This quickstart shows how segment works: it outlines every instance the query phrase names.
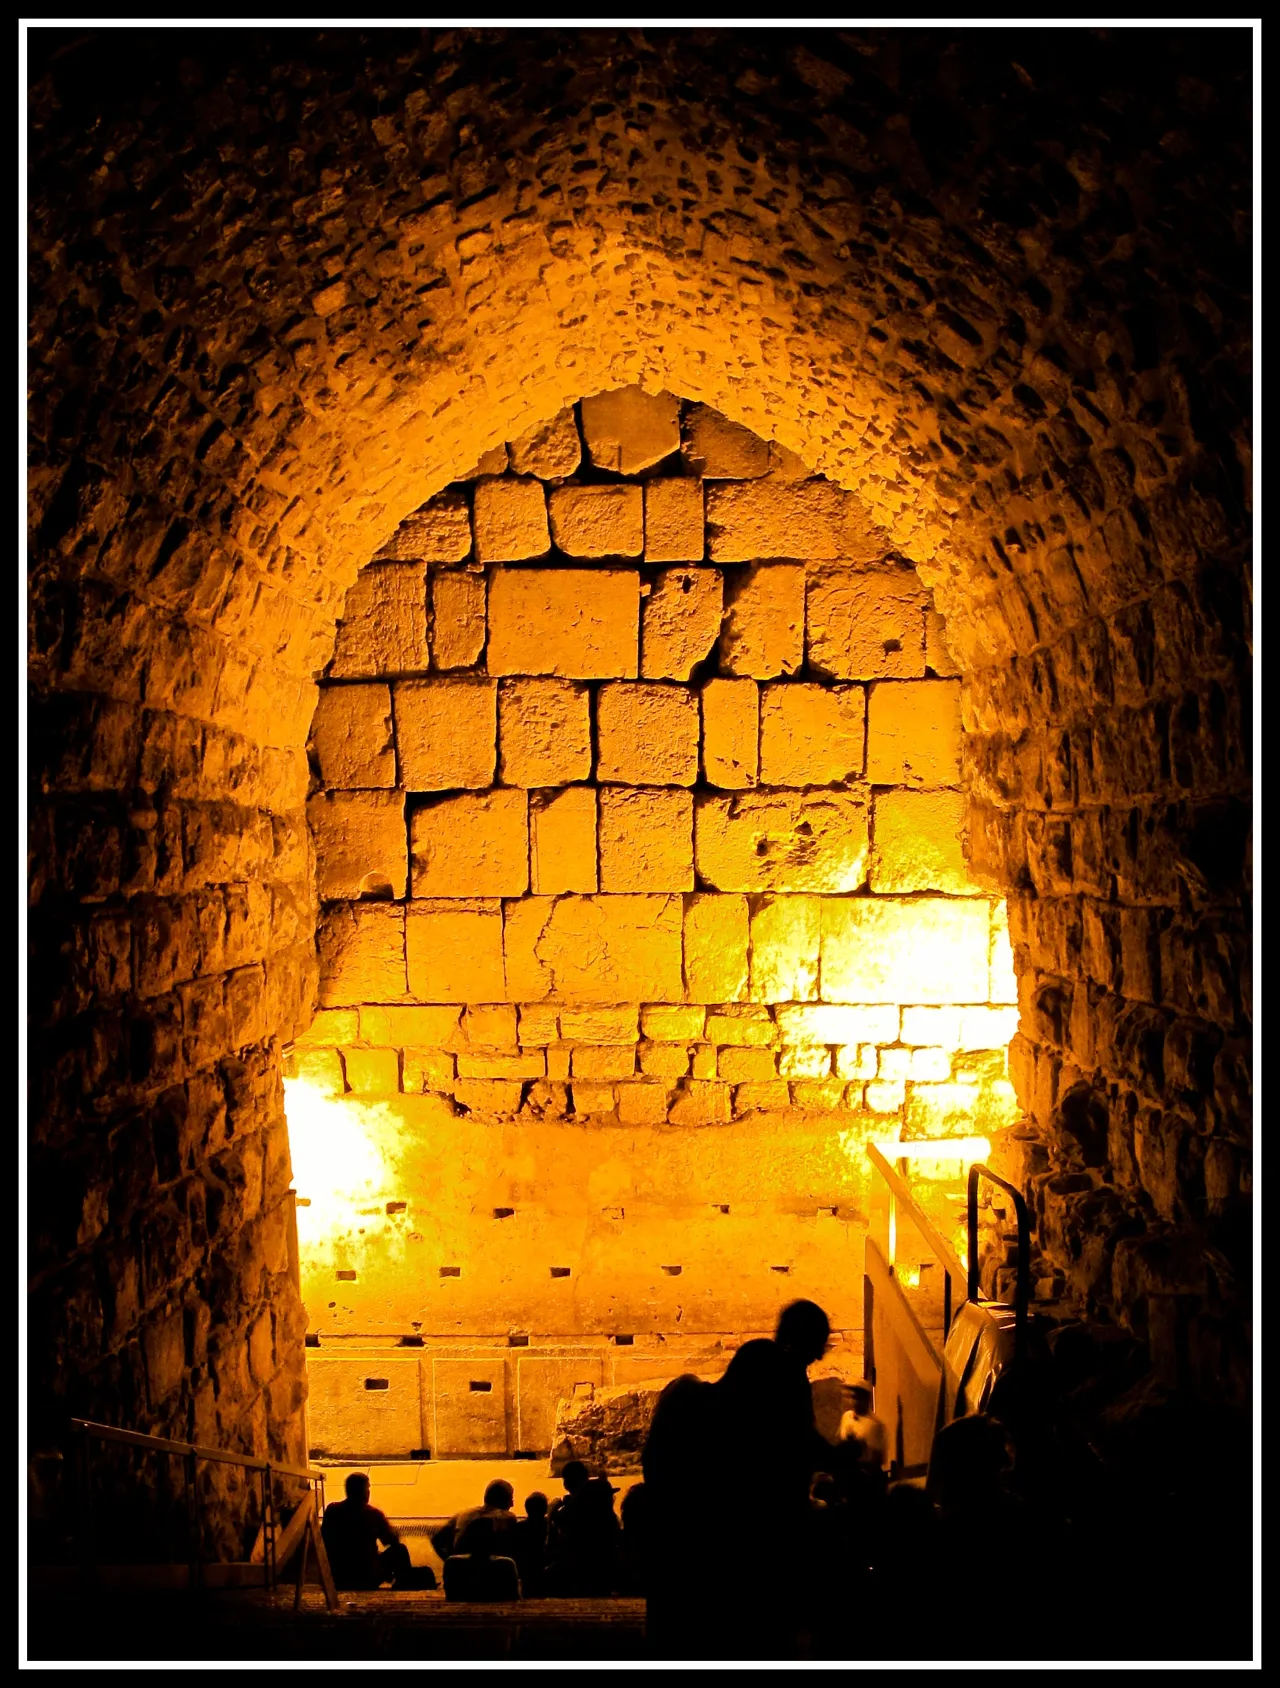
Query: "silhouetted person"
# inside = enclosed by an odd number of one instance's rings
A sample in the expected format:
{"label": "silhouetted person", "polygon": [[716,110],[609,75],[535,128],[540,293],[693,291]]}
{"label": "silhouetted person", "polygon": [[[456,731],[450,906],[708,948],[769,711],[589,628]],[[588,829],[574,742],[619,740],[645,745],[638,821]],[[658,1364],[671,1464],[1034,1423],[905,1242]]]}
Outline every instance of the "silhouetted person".
{"label": "silhouetted person", "polygon": [[621,1531],[618,1579],[618,1593],[630,1596],[643,1596],[647,1591],[647,1574],[651,1551],[649,1532],[650,1518],[650,1497],[646,1484],[642,1481],[632,1485],[623,1496],[619,1509]]}
{"label": "silhouetted person", "polygon": [[444,1564],[444,1587],[446,1600],[454,1601],[489,1602],[515,1601],[522,1597],[517,1565],[512,1557],[494,1555],[497,1534],[492,1516],[475,1516],[467,1527],[468,1552],[449,1555]]}
{"label": "silhouetted person", "polygon": [[526,1497],[524,1507],[526,1516],[516,1523],[514,1553],[519,1570],[522,1592],[525,1597],[538,1597],[544,1593],[548,1532],[548,1498],[538,1490]]}
{"label": "silhouetted person", "polygon": [[443,1525],[431,1537],[433,1547],[443,1560],[455,1553],[469,1553],[471,1549],[470,1534],[476,1525],[485,1522],[490,1526],[489,1539],[493,1545],[490,1550],[503,1554],[513,1552],[518,1521],[512,1511],[514,1492],[510,1483],[496,1478],[485,1489],[482,1505],[457,1514]]}
{"label": "silhouetted person", "polygon": [[415,1581],[408,1550],[383,1512],[370,1504],[370,1481],[364,1473],[350,1473],[344,1483],[346,1499],[326,1506],[322,1524],[322,1537],[337,1588],[356,1591],[370,1591],[389,1581],[398,1585]]}
{"label": "silhouetted person", "polygon": [[566,1467],[562,1477],[569,1492],[553,1510],[550,1519],[547,1579],[547,1592],[560,1597],[601,1597],[614,1593],[620,1546],[618,1520],[613,1506],[614,1488],[604,1477],[590,1477],[580,1462],[570,1462],[577,1470]]}

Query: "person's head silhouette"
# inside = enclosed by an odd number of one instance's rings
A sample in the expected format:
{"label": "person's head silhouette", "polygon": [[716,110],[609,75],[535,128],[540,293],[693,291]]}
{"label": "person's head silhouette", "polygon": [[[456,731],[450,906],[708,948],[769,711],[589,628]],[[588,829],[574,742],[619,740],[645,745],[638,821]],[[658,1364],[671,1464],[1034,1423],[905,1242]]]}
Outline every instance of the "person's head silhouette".
{"label": "person's head silhouette", "polygon": [[546,1495],[538,1490],[526,1497],[524,1507],[526,1515],[529,1519],[538,1520],[545,1518],[548,1510],[548,1500]]}
{"label": "person's head silhouette", "polygon": [[590,1474],[587,1467],[582,1461],[572,1460],[565,1465],[562,1472],[562,1483],[568,1495],[573,1496],[582,1491],[590,1480]]}
{"label": "person's head silhouette", "polygon": [[345,1480],[344,1488],[347,1499],[359,1505],[367,1505],[370,1498],[370,1479],[365,1473],[354,1472],[349,1474]]}
{"label": "person's head silhouette", "polygon": [[830,1338],[830,1325],[826,1313],[814,1302],[802,1299],[791,1303],[783,1309],[779,1316],[775,1332],[775,1343],[807,1368],[826,1353]]}
{"label": "person's head silhouette", "polygon": [[499,1510],[510,1510],[513,1504],[514,1492],[511,1484],[504,1480],[496,1479],[489,1483],[484,1492],[484,1506]]}

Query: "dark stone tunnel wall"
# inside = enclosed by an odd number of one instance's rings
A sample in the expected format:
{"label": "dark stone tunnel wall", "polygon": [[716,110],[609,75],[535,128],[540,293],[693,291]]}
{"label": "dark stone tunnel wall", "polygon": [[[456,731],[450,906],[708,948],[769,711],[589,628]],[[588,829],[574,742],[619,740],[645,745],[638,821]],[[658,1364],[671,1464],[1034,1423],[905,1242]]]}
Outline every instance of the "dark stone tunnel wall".
{"label": "dark stone tunnel wall", "polygon": [[1031,1124],[1016,1173],[1033,1195],[1042,1246],[1084,1304],[1142,1336],[1167,1382],[1240,1397],[1246,1392],[1249,1156],[1249,32],[283,32],[235,32],[33,32],[30,112],[31,1208],[34,1401],[144,1428],[300,1455],[303,1315],[289,1270],[280,1046],[309,1021],[314,995],[314,874],[304,816],[307,729],[346,586],[404,515],[498,444],[582,395],[640,380],[714,405],[856,492],[934,592],[964,676],[972,867],[1008,896],[1022,1004],[1012,1068]]}

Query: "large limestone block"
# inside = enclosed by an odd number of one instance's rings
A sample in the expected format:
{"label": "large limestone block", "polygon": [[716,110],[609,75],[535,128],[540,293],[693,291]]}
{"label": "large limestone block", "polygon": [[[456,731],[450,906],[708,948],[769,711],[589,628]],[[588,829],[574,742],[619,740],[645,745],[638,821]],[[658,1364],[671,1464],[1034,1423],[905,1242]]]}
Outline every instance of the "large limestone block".
{"label": "large limestone block", "polygon": [[563,569],[496,570],[490,579],[487,665],[490,675],[552,675],[586,679],[635,677],[638,663],[639,576],[628,569]]}
{"label": "large limestone block", "polygon": [[486,636],[486,584],[484,574],[478,570],[433,570],[432,581],[432,623],[431,642],[434,665],[437,669],[446,670],[470,667],[477,662],[484,648]]}
{"label": "large limestone block", "polygon": [[[750,933],[748,905],[744,896],[700,893],[686,899],[684,918],[684,968],[688,996],[696,1003],[730,1003],[742,1000],[747,994]],[[698,1017],[681,1031],[680,1024],[655,1020],[646,1009],[645,1028],[649,1036],[701,1036],[703,1030],[702,1009],[686,1011]]]}
{"label": "large limestone block", "polygon": [[505,477],[482,480],[476,484],[473,497],[473,521],[476,556],[481,563],[520,561],[543,556],[551,549],[544,488],[537,479]]}
{"label": "large limestone block", "polygon": [[529,823],[530,827],[531,886],[535,895],[554,895],[567,892],[590,893],[597,891],[597,795],[594,787],[578,786],[556,791],[535,792],[530,795]]}
{"label": "large limestone block", "polygon": [[412,882],[414,898],[521,896],[528,887],[527,795],[523,789],[500,789],[452,796],[414,810],[411,819]]}
{"label": "large limestone block", "polygon": [[590,458],[597,467],[632,476],[656,464],[680,448],[679,401],[669,393],[648,394],[636,385],[582,399],[581,406],[582,428]]}
{"label": "large limestone block", "polygon": [[666,1120],[670,1093],[667,1085],[658,1083],[633,1082],[620,1084],[617,1090],[617,1108],[619,1121],[623,1124],[663,1124]]}
{"label": "large limestone block", "polygon": [[434,679],[399,683],[394,689],[396,733],[402,784],[411,791],[423,791],[486,787],[492,783],[496,761],[497,715],[496,686],[490,681],[463,679]]}
{"label": "large limestone block", "polygon": [[575,416],[571,407],[557,413],[549,422],[537,425],[508,445],[508,456],[511,467],[518,475],[534,476],[549,481],[566,479],[578,469],[581,461],[581,446]]}
{"label": "large limestone block", "polygon": [[308,822],[315,840],[317,893],[321,901],[368,896],[404,897],[406,880],[406,836],[403,793],[374,791],[336,791],[317,794],[307,804]]}
{"label": "large limestone block", "polygon": [[633,1077],[635,1072],[635,1050],[633,1046],[600,1046],[575,1047],[571,1055],[571,1077],[602,1082],[613,1081]]}
{"label": "large limestone block", "polygon": [[945,619],[936,609],[930,608],[926,610],[925,627],[926,666],[930,672],[940,678],[959,677],[960,670],[947,644]]}
{"label": "large limestone block", "polygon": [[390,688],[383,683],[320,687],[311,728],[311,742],[324,786],[344,788],[390,788],[396,783]]}
{"label": "large limestone block", "polygon": [[560,1000],[568,1003],[679,1002],[683,996],[681,953],[682,899],[677,895],[533,897],[505,905],[505,948],[510,995],[521,1001]]}
{"label": "large limestone block", "polygon": [[410,993],[429,1003],[500,1002],[507,994],[504,971],[501,905],[499,901],[416,901],[408,904],[405,915],[405,945]]}
{"label": "large limestone block", "polygon": [[680,789],[605,787],[600,792],[599,844],[601,889],[605,892],[663,892],[693,890],[693,794]]}
{"label": "large limestone block", "polygon": [[641,675],[647,679],[667,678],[688,682],[696,666],[707,657],[719,636],[723,611],[723,577],[717,569],[686,568],[660,571],[649,595],[643,600],[641,632]]}
{"label": "large limestone block", "polygon": [[726,584],[726,609],[721,645],[722,666],[727,674],[765,679],[796,673],[803,663],[804,623],[804,566],[779,563],[759,566],[731,574]]}
{"label": "large limestone block", "polygon": [[742,425],[734,422],[707,405],[697,404],[688,407],[683,420],[681,452],[692,473],[708,479],[748,480],[760,478],[770,471],[770,444]]}
{"label": "large limestone block", "polygon": [[920,896],[912,898],[873,897],[825,900],[822,906],[820,993],[824,1002],[921,1004],[986,1002],[988,989],[989,911],[984,900]]}
{"label": "large limestone block", "polygon": [[779,1007],[774,1014],[784,1045],[821,1045],[892,1044],[899,1040],[900,1008],[892,1004],[848,1006],[823,1003],[812,1006]]}
{"label": "large limestone block", "polygon": [[698,796],[695,814],[695,862],[700,877],[717,889],[728,891],[846,892],[858,890],[865,880],[868,833],[866,805],[860,797],[844,792],[761,791],[725,797]]}
{"label": "large limestone block", "polygon": [[499,688],[499,775],[504,784],[529,787],[551,786],[590,778],[591,770],[590,694],[587,687],[557,678],[504,679]]}
{"label": "large limestone block", "polygon": [[[642,1007],[640,1017],[641,1031],[646,1038],[664,1042],[687,1042],[701,1039],[705,1025],[705,1009],[701,1006],[675,1006],[653,1005]],[[686,899],[686,924],[689,900]]]}
{"label": "large limestone block", "polygon": [[885,542],[859,498],[826,480],[787,481],[773,478],[765,480],[707,485],[706,494],[709,557],[716,562],[738,562],[773,558],[840,559],[857,562],[874,562],[884,554]]}
{"label": "large limestone block", "polygon": [[765,785],[794,787],[846,782],[861,777],[865,750],[865,698],[862,686],[825,686],[807,683],[781,683],[764,686],[760,701],[760,778]]}
{"label": "large limestone block", "polygon": [[447,563],[464,560],[471,551],[470,513],[465,495],[456,491],[445,491],[434,497],[403,521],[389,540],[377,553],[378,560],[413,560],[436,563]]}
{"label": "large limestone block", "polygon": [[729,1084],[720,1082],[707,1082],[692,1079],[681,1082],[669,1109],[669,1120],[674,1125],[682,1126],[727,1123],[731,1116],[731,1094]]}
{"label": "large limestone block", "polygon": [[339,904],[325,910],[317,932],[320,966],[319,1003],[324,1008],[401,999],[406,995],[405,918],[403,906],[392,904]]}
{"label": "large limestone block", "polygon": [[807,584],[807,650],[809,665],[815,672],[838,679],[923,678],[925,670],[925,608],[928,596],[913,571],[861,570],[829,564],[812,572]]}
{"label": "large limestone block", "polygon": [[759,688],[751,679],[712,679],[701,688],[703,776],[708,784],[725,789],[742,789],[757,785],[759,761]]}
{"label": "large limestone block", "polygon": [[705,552],[703,494],[701,483],[697,480],[664,478],[648,481],[644,487],[645,557],[648,562],[701,562]]}
{"label": "large limestone block", "polygon": [[638,1005],[627,1004],[616,1006],[593,1006],[564,1009],[560,1015],[560,1035],[567,1041],[601,1044],[635,1045],[638,1040]]}
{"label": "large limestone block", "polygon": [[362,1043],[377,1046],[402,1047],[409,1045],[442,1050],[454,1046],[461,1011],[457,1005],[415,1005],[379,1006],[362,1005],[359,1011],[359,1036]]}
{"label": "large limestone block", "polygon": [[923,791],[895,789],[878,793],[873,800],[873,845],[869,883],[874,892],[944,891],[959,894],[975,894],[979,889],[970,879],[962,848],[968,799],[960,791]]}
{"label": "large limestone block", "polygon": [[777,1076],[777,1056],[769,1049],[734,1047],[730,1046],[717,1051],[717,1078],[736,1083],[774,1080]]}
{"label": "large limestone block", "polygon": [[690,786],[696,782],[698,769],[698,703],[693,695],[679,686],[637,683],[602,686],[597,699],[598,780],[637,785],[675,784]]}
{"label": "large limestone block", "polygon": [[709,1041],[723,1046],[768,1048],[774,1046],[777,1040],[774,1022],[768,1009],[754,1006],[739,1008],[728,1008],[708,1013],[706,1025],[706,1036]]}
{"label": "large limestone block", "polygon": [[960,684],[958,680],[882,681],[871,687],[868,705],[867,780],[873,784],[927,786],[959,785],[960,781],[961,737]]}
{"label": "large limestone block", "polygon": [[427,667],[426,565],[415,563],[374,563],[361,570],[347,594],[329,673],[334,679],[363,678],[425,671]]}
{"label": "large limestone block", "polygon": [[343,1064],[347,1087],[352,1093],[364,1095],[382,1095],[398,1093],[400,1089],[400,1065],[398,1052],[393,1049],[349,1049],[343,1051]]}
{"label": "large limestone block", "polygon": [[751,921],[751,998],[758,1003],[801,1003],[817,999],[820,944],[820,900],[809,895],[774,896],[763,900],[754,909]]}
{"label": "large limestone block", "polygon": [[611,484],[560,487],[550,492],[549,505],[552,538],[561,552],[575,558],[618,557],[639,557],[644,551],[644,522],[642,489],[637,486]]}
{"label": "large limestone block", "polygon": [[588,1386],[557,1402],[551,1468],[557,1475],[570,1460],[581,1460],[595,1470],[605,1472],[637,1471],[654,1411],[665,1380],[646,1385],[618,1386]]}

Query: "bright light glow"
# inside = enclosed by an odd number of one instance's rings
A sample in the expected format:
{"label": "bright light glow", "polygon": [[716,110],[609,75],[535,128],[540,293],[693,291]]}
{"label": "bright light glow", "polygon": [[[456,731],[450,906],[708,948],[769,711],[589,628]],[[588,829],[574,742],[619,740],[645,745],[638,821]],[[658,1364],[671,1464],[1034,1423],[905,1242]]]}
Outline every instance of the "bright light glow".
{"label": "bright light glow", "polygon": [[984,1161],[991,1151],[990,1139],[979,1136],[968,1137],[879,1141],[874,1145],[887,1160],[916,1159],[939,1161],[954,1159],[970,1162]]}
{"label": "bright light glow", "polygon": [[400,1229],[386,1224],[385,1203],[396,1196],[400,1179],[397,1122],[386,1107],[332,1096],[305,1080],[284,1080],[284,1090],[295,1187],[299,1201],[297,1220],[300,1249],[305,1253],[323,1252],[343,1256],[342,1265],[376,1239],[381,1253]]}

